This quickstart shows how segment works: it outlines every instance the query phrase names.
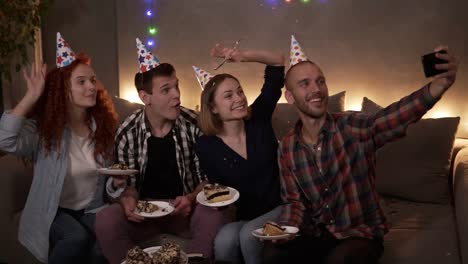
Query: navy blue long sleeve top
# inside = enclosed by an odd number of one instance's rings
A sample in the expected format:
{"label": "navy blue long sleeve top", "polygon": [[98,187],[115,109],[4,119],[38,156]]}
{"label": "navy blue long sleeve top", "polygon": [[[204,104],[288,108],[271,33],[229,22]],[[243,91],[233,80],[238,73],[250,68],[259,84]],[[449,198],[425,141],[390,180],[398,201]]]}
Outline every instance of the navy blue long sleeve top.
{"label": "navy blue long sleeve top", "polygon": [[266,66],[265,73],[265,80],[260,94],[251,106],[251,113],[250,118],[245,120],[245,124],[247,151],[247,160],[226,145],[220,137],[203,135],[197,140],[196,151],[199,158],[201,168],[206,174],[210,182],[218,183],[235,188],[240,192],[240,199],[236,202],[238,220],[251,220],[273,209],[281,203],[279,173],[277,158],[277,151],[278,143],[271,124],[272,115],[276,105],[282,93],[281,89],[284,85],[284,66]]}

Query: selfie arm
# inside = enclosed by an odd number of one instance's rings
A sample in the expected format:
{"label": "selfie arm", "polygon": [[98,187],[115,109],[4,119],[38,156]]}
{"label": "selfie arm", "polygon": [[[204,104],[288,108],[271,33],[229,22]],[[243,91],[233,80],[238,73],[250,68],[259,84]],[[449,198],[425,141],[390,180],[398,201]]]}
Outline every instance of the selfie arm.
{"label": "selfie arm", "polygon": [[[444,70],[445,72],[437,74],[433,79],[430,85],[430,93],[434,98],[439,99],[445,92],[447,90],[452,86],[455,81],[458,69],[458,59],[453,55],[452,55],[447,46],[439,46],[433,51],[437,52],[435,57],[446,62],[444,63],[434,65],[437,70]],[[441,53],[441,51],[446,51],[446,53]]]}

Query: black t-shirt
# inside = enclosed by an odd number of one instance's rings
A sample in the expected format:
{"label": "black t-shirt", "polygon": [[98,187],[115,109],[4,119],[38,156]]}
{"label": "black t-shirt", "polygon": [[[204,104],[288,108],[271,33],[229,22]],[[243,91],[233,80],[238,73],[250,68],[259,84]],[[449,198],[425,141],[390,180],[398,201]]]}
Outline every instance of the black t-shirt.
{"label": "black t-shirt", "polygon": [[148,153],[147,151],[148,159],[144,179],[141,187],[141,191],[140,195],[142,199],[172,199],[183,194],[183,186],[180,177],[176,157],[175,142],[173,138],[173,133],[169,132],[167,135],[161,138],[159,137],[151,136],[147,141]]}

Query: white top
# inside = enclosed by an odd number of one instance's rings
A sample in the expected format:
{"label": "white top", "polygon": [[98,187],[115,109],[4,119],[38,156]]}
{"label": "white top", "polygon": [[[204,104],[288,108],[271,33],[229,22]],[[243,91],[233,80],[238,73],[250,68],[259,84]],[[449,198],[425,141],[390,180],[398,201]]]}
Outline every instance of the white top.
{"label": "white top", "polygon": [[93,200],[99,175],[97,171],[99,165],[96,162],[93,155],[94,151],[94,145],[89,137],[80,137],[72,132],[69,150],[69,162],[66,176],[64,180],[60,201],[60,207],[75,210],[80,210],[86,208],[89,203]]}

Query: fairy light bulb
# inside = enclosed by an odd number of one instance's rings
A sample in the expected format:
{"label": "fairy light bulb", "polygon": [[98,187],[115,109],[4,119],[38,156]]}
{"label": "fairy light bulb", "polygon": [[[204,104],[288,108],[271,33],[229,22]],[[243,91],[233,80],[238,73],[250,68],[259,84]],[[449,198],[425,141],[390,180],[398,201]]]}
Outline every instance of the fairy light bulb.
{"label": "fairy light bulb", "polygon": [[148,29],[148,33],[152,35],[155,35],[158,31],[156,27],[152,26],[151,25]]}

